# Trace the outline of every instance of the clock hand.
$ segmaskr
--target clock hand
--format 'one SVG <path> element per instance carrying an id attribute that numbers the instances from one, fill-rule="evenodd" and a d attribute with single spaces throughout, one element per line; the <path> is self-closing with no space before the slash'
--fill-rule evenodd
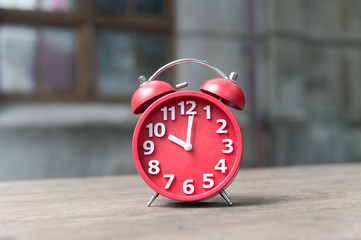
<path id="1" fill-rule="evenodd" d="M 186 142 L 185 142 L 171 134 L 168 136 L 168 139 L 184 148 L 186 144 Z"/>
<path id="2" fill-rule="evenodd" d="M 192 145 L 189 143 L 187 143 L 171 134 L 168 137 L 168 139 L 184 148 L 186 151 L 190 151 L 192 149 Z"/>
<path id="3" fill-rule="evenodd" d="M 190 144 L 191 138 L 191 132 L 193 123 L 194 115 L 190 115 L 192 116 L 189 116 L 188 120 L 187 133 L 187 138 L 186 143 Z"/>

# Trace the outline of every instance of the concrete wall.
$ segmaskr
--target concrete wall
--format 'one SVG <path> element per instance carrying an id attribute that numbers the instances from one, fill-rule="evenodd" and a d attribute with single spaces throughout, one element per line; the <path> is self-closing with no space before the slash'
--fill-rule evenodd
<path id="1" fill-rule="evenodd" d="M 129 106 L 118 104 L 61 104 L 57 103 L 33 104 L 2 104 L 0 118 L 0 180 L 34 179 L 110 175 L 136 173 L 131 154 L 131 143 L 133 130 L 138 118 L 132 114 Z"/>
<path id="2" fill-rule="evenodd" d="M 283 0 L 257 1 L 261 8 L 254 8 L 254 21 L 257 22 L 255 33 L 259 58 L 264 59 L 265 66 L 260 68 L 257 61 L 255 63 L 257 71 L 264 71 L 265 79 L 255 78 L 261 88 L 256 90 L 266 93 L 266 98 L 258 98 L 259 107 L 265 111 L 259 111 L 267 120 L 268 133 L 269 163 L 278 165 L 291 164 L 324 163 L 355 161 L 361 161 L 360 148 L 361 101 L 360 97 L 361 85 L 361 14 L 361 2 L 336 0 L 331 1 L 303 0 L 291 1 Z"/>

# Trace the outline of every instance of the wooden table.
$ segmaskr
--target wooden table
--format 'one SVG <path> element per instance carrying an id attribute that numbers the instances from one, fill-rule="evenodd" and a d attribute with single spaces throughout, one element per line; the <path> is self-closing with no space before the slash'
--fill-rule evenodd
<path id="1" fill-rule="evenodd" d="M 230 206 L 219 196 L 201 202 L 189 203 L 176 202 L 160 196 L 150 208 L 145 206 L 152 192 L 137 175 L 95 178 L 45 180 L 0 183 L 0 240 L 23 239 L 361 239 L 361 164 L 344 164 L 342 165 L 326 165 L 256 169 L 242 169 L 227 192 L 234 204 Z"/>

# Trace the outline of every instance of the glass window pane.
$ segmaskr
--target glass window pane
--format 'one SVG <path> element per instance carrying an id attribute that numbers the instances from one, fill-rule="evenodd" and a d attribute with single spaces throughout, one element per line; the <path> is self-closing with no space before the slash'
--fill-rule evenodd
<path id="1" fill-rule="evenodd" d="M 37 9 L 42 11 L 53 12 L 74 12 L 78 7 L 78 0 L 38 0 L 37 3 L 38 1 Z"/>
<path id="2" fill-rule="evenodd" d="M 97 73 L 96 90 L 98 95 L 117 96 L 128 96 L 132 94 L 139 85 L 138 78 L 140 75 L 144 75 L 148 78 L 160 67 L 166 63 L 166 54 L 167 44 L 166 37 L 161 35 L 143 34 L 133 34 L 119 31 L 101 30 L 97 32 Z M 165 80 L 165 76 L 161 76 L 161 80 Z"/>
<path id="3" fill-rule="evenodd" d="M 127 0 L 97 0 L 96 3 L 96 8 L 97 12 L 107 14 L 123 14 L 127 12 Z"/>
<path id="4" fill-rule="evenodd" d="M 164 4 L 163 0 L 137 0 L 137 9 L 138 13 L 143 14 L 158 15 L 162 15 L 164 11 Z"/>
<path id="5" fill-rule="evenodd" d="M 39 40 L 39 55 L 40 80 L 39 89 L 40 91 L 65 92 L 73 92 L 76 86 L 75 81 L 75 32 L 71 29 L 53 28 L 47 27 L 49 28 L 43 28 Z"/>
<path id="6" fill-rule="evenodd" d="M 21 0 L 17 1 L 11 0 L 0 0 L 0 8 L 9 9 L 28 10 L 35 10 L 37 6 L 37 0 Z"/>
<path id="7" fill-rule="evenodd" d="M 136 88 L 138 82 L 134 78 L 133 71 L 135 67 L 135 56 L 133 50 L 134 49 L 131 35 L 129 33 L 106 30 L 99 30 L 97 33 L 97 71 L 96 92 L 100 95 L 111 95 L 128 94 Z"/>
<path id="8" fill-rule="evenodd" d="M 34 92 L 35 86 L 35 81 L 34 77 L 35 68 L 34 64 L 37 36 L 35 28 L 24 26 L 8 25 L 0 26 L 0 91 L 4 93 L 30 93 Z"/>
<path id="9" fill-rule="evenodd" d="M 147 79 L 158 69 L 165 64 L 167 59 L 166 56 L 167 48 L 167 44 L 166 37 L 161 35 L 145 34 L 138 34 L 136 37 L 137 65 L 136 74 L 146 76 Z M 166 75 L 160 75 L 157 79 L 165 80 Z"/>
<path id="10" fill-rule="evenodd" d="M 0 0 L 0 8 L 9 9 L 23 10 L 28 11 L 32 11 L 36 10 L 54 12 L 71 12 L 77 9 L 78 4 L 78 0 Z"/>

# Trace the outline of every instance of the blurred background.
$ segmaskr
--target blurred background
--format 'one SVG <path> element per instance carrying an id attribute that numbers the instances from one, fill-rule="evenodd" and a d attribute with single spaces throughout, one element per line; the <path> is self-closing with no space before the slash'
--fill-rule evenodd
<path id="1" fill-rule="evenodd" d="M 131 153 L 131 141 L 134 127 L 139 117 L 132 114 L 130 107 L 131 96 L 139 85 L 137 79 L 141 75 L 148 77 L 160 67 L 170 61 L 186 57 L 205 59 L 228 74 L 232 71 L 239 73 L 238 84 L 244 91 L 246 98 L 246 107 L 244 112 L 234 111 L 242 130 L 244 139 L 244 154 L 241 167 L 256 167 L 351 162 L 361 161 L 361 0 L 175 0 L 0 0 L 0 180 L 9 180 L 112 175 L 136 173 Z M 208 68 L 192 64 L 182 64 L 159 77 L 174 84 L 186 81 L 191 85 L 188 89 L 197 90 L 204 81 L 215 76 Z"/>

